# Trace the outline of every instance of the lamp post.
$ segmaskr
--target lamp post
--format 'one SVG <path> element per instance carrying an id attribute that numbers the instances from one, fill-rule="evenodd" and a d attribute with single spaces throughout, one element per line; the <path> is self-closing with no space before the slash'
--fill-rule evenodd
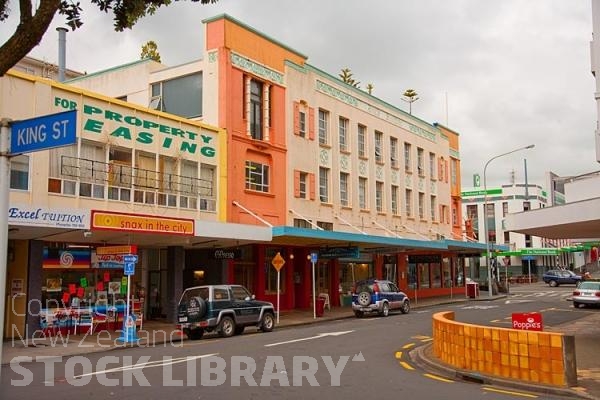
<path id="1" fill-rule="evenodd" d="M 508 152 L 504 153 L 498 155 L 493 157 L 487 161 L 484 167 L 484 224 L 484 230 L 486 249 L 486 263 L 488 275 L 488 289 L 489 297 L 493 297 L 492 282 L 492 278 L 490 260 L 490 248 L 488 227 L 487 206 L 488 204 L 487 187 L 486 173 L 488 165 L 494 160 L 501 157 L 514 153 L 518 151 L 530 149 L 536 146 L 532 144 L 527 146 L 518 148 Z"/>

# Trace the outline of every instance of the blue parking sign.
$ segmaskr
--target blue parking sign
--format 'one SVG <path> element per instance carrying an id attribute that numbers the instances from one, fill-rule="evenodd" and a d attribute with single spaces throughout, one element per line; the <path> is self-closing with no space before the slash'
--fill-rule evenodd
<path id="1" fill-rule="evenodd" d="M 134 275 L 135 271 L 135 263 L 125 263 L 124 266 L 124 275 L 128 276 L 133 275 Z"/>

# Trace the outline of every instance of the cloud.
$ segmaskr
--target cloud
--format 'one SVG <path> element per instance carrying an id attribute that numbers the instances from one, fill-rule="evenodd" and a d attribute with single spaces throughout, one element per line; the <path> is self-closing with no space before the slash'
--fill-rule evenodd
<path id="1" fill-rule="evenodd" d="M 205 5 L 189 2 L 176 2 L 139 22 L 132 30 L 115 34 L 110 17 L 84 2 L 85 22 L 83 28 L 67 35 L 67 62 L 71 69 L 92 72 L 138 59 L 142 44 L 154 39 L 165 64 L 174 65 L 201 58 L 204 38 L 202 19 L 226 13 L 307 56 L 310 64 L 335 76 L 345 67 L 350 68 L 363 89 L 368 82 L 374 85 L 374 96 L 407 111 L 407 104 L 401 100 L 403 91 L 412 87 L 421 97 L 412 107 L 414 115 L 430 123 L 439 122 L 460 133 L 463 185 L 469 187 L 473 173 L 483 174 L 484 163 L 496 155 L 534 142 L 535 149 L 494 160 L 487 169 L 489 185 L 506 183 L 513 170 L 519 183 L 524 181 L 524 158 L 528 158 L 528 182 L 542 184 L 545 172 L 551 170 L 560 174 L 578 174 L 598 169 L 594 147 L 594 131 L 596 123 L 595 84 L 590 69 L 589 41 L 593 38 L 590 1 L 538 0 L 506 0 L 498 2 L 483 2 L 479 0 L 437 0 L 368 2 L 355 0 L 302 1 L 280 0 L 221 0 L 215 5 Z M 53 29 L 63 21 L 58 15 L 52 27 L 31 56 L 54 62 L 57 58 L 57 36 Z M 16 24 L 13 18 L 0 28 L 0 37 L 7 37 Z"/>

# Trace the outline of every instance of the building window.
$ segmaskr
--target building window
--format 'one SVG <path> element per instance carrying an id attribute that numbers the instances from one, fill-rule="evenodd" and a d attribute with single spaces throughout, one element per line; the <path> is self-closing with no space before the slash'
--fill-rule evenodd
<path id="1" fill-rule="evenodd" d="M 149 108 L 155 109 L 177 115 L 186 118 L 196 118 L 202 116 L 202 97 L 203 93 L 202 72 L 192 74 L 160 82 L 151 84 L 151 92 L 152 96 L 150 101 Z"/>
<path id="2" fill-rule="evenodd" d="M 366 146 L 365 142 L 366 132 L 366 127 L 363 125 L 358 124 L 358 135 L 357 139 L 358 149 L 358 156 L 361 157 L 366 157 Z"/>
<path id="3" fill-rule="evenodd" d="M 405 167 L 405 171 L 409 172 L 412 170 L 411 165 L 411 145 L 408 143 L 404 143 L 404 155 Z"/>
<path id="4" fill-rule="evenodd" d="M 251 137 L 256 140 L 262 140 L 263 138 L 262 114 L 263 104 L 263 83 L 254 79 L 250 79 L 250 105 L 249 109 L 250 131 Z"/>
<path id="5" fill-rule="evenodd" d="M 391 165 L 394 169 L 398 167 L 398 142 L 397 138 L 390 137 L 390 161 Z"/>
<path id="6" fill-rule="evenodd" d="M 431 196 L 430 199 L 430 206 L 431 222 L 436 221 L 436 211 L 437 207 L 436 196 Z"/>
<path id="7" fill-rule="evenodd" d="M 333 223 L 320 221 L 317 221 L 316 225 L 326 231 L 333 231 Z"/>
<path id="8" fill-rule="evenodd" d="M 412 190 L 410 189 L 406 189 L 405 192 L 405 212 L 407 217 L 412 217 Z"/>
<path id="9" fill-rule="evenodd" d="M 496 243 L 496 235 L 495 204 L 493 203 L 489 204 L 488 202 L 487 207 L 485 213 L 485 217 L 487 220 L 487 226 L 488 230 L 487 235 L 489 243 Z"/>
<path id="10" fill-rule="evenodd" d="M 367 179 L 363 177 L 359 178 L 359 208 L 362 209 L 366 209 L 367 207 Z"/>
<path id="11" fill-rule="evenodd" d="M 348 119 L 341 117 L 339 117 L 339 150 L 342 151 L 347 152 L 348 150 L 347 134 L 348 124 Z"/>
<path id="12" fill-rule="evenodd" d="M 307 197 L 307 182 L 308 174 L 304 172 L 300 172 L 299 182 L 299 186 L 300 198 L 302 198 L 306 199 Z"/>
<path id="13" fill-rule="evenodd" d="M 294 218 L 293 223 L 294 227 L 299 228 L 303 228 L 312 229 L 312 226 L 310 222 L 304 219 L 302 219 Z"/>
<path id="14" fill-rule="evenodd" d="M 29 156 L 25 155 L 19 155 L 14 157 L 10 158 L 10 189 L 29 190 Z"/>
<path id="15" fill-rule="evenodd" d="M 319 123 L 319 144 L 323 145 L 327 145 L 329 141 L 328 138 L 329 113 L 325 110 L 319 109 L 318 113 Z"/>
<path id="16" fill-rule="evenodd" d="M 348 206 L 349 204 L 348 186 L 348 182 L 349 174 L 348 173 L 340 172 L 340 204 L 343 206 Z"/>
<path id="17" fill-rule="evenodd" d="M 472 228 L 472 235 L 473 239 L 478 240 L 478 206 L 476 205 L 467 205 L 466 211 L 467 215 L 467 221 L 469 221 L 471 230 Z M 468 236 L 468 231 L 467 234 Z"/>
<path id="18" fill-rule="evenodd" d="M 269 167 L 270 166 L 250 161 L 246 161 L 246 165 L 245 180 L 246 181 L 245 188 L 251 190 L 263 192 L 269 192 Z"/>
<path id="19" fill-rule="evenodd" d="M 319 169 L 319 191 L 320 201 L 325 203 L 329 202 L 329 169 L 321 167 Z"/>
<path id="20" fill-rule="evenodd" d="M 383 133 L 376 131 L 375 132 L 375 159 L 377 163 L 382 163 L 383 161 Z"/>
<path id="21" fill-rule="evenodd" d="M 508 202 L 503 202 L 502 205 L 502 209 L 503 217 L 506 217 L 508 213 Z"/>
<path id="22" fill-rule="evenodd" d="M 506 231 L 504 233 L 504 244 L 509 245 L 510 243 L 510 232 Z"/>
<path id="23" fill-rule="evenodd" d="M 424 193 L 419 193 L 418 196 L 418 203 L 419 217 L 421 220 L 425 219 L 425 210 L 424 197 L 425 197 Z"/>
<path id="24" fill-rule="evenodd" d="M 528 201 L 524 201 L 523 204 L 523 211 L 527 211 L 531 210 L 531 203 Z"/>
<path id="25" fill-rule="evenodd" d="M 458 161 L 455 159 L 451 159 L 451 183 L 454 187 L 455 186 L 457 185 L 458 165 Z"/>
<path id="26" fill-rule="evenodd" d="M 399 213 L 398 200 L 398 193 L 399 189 L 397 185 L 392 185 L 391 188 L 391 211 L 393 215 L 398 215 Z"/>
<path id="27" fill-rule="evenodd" d="M 435 180 L 436 176 L 436 155 L 433 153 L 429 153 L 429 166 L 430 178 L 433 180 Z"/>
<path id="28" fill-rule="evenodd" d="M 376 208 L 377 212 L 383 212 L 383 183 L 381 182 L 376 182 L 376 190 L 375 194 L 376 204 Z"/>
<path id="29" fill-rule="evenodd" d="M 303 111 L 299 111 L 299 136 L 302 137 L 306 137 L 306 113 Z"/>
<path id="30" fill-rule="evenodd" d="M 418 175 L 420 176 L 424 176 L 425 172 L 424 167 L 424 150 L 421 148 L 417 148 L 417 163 Z"/>

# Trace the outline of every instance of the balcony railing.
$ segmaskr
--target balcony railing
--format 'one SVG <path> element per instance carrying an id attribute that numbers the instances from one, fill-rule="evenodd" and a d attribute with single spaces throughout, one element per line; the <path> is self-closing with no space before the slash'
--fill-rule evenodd
<path id="1" fill-rule="evenodd" d="M 190 209 L 198 209 L 204 211 L 216 211 L 216 198 L 214 192 L 214 183 L 209 180 L 161 172 L 139 168 L 117 162 L 108 163 L 76 157 L 62 156 L 60 166 L 60 177 L 50 177 L 48 183 L 48 191 L 52 193 L 58 193 L 83 197 L 121 201 Z"/>

